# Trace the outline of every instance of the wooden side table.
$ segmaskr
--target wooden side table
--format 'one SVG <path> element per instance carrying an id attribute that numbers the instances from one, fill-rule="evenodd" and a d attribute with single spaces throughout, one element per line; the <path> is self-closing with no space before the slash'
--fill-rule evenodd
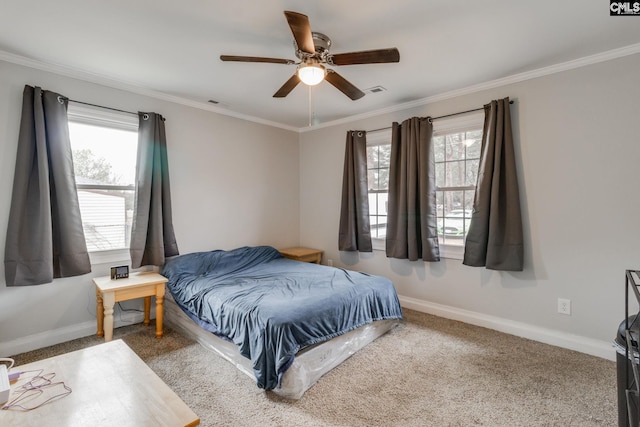
<path id="1" fill-rule="evenodd" d="M 322 259 L 323 251 L 321 250 L 303 247 L 294 247 L 290 248 L 279 250 L 279 251 L 284 257 L 295 260 L 306 262 L 310 262 L 320 264 Z"/>
<path id="2" fill-rule="evenodd" d="M 121 339 L 109 342 L 20 366 L 16 371 L 22 371 L 20 378 L 11 387 L 10 402 L 21 395 L 20 387 L 33 379 L 34 374 L 40 371 L 44 374 L 55 373 L 55 382 L 63 382 L 72 389 L 72 393 L 31 411 L 11 410 L 0 410 L 0 426 L 38 427 L 48 425 L 67 426 L 117 426 L 192 427 L 200 424 L 200 419 L 170 387 L 160 378 Z M 33 407 L 46 401 L 62 390 L 62 385 L 42 388 L 41 392 L 19 402 L 28 407 Z"/>
<path id="3" fill-rule="evenodd" d="M 96 310 L 97 326 L 97 337 L 105 337 L 105 342 L 111 341 L 113 336 L 113 315 L 115 302 L 144 297 L 144 325 L 150 325 L 150 314 L 151 296 L 156 296 L 156 338 L 162 338 L 163 332 L 163 300 L 165 292 L 165 283 L 169 280 L 156 272 L 139 272 L 130 274 L 129 278 L 113 280 L 109 276 L 94 278 L 96 289 L 97 306 Z"/>

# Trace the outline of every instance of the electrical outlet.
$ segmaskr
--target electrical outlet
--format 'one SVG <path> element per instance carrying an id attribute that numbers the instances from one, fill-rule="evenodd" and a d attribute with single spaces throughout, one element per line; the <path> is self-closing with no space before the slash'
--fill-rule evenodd
<path id="1" fill-rule="evenodd" d="M 557 308 L 558 313 L 567 315 L 571 315 L 571 302 L 569 299 L 559 298 L 558 297 Z"/>

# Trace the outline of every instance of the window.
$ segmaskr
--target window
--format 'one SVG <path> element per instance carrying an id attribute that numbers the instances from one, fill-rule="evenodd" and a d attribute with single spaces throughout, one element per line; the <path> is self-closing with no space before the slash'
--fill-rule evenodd
<path id="1" fill-rule="evenodd" d="M 137 136 L 138 118 L 133 115 L 86 107 L 73 104 L 69 106 L 69 129 L 78 196 L 87 248 L 90 253 L 109 251 L 123 253 L 129 247 L 135 190 L 135 174 L 137 151 Z M 118 259 L 123 259 L 121 253 Z"/>
<path id="2" fill-rule="evenodd" d="M 368 193 L 370 220 L 372 243 L 374 249 L 384 250 L 385 245 L 384 240 L 386 236 L 388 191 L 389 185 L 389 174 L 391 141 L 391 130 L 386 130 L 373 133 L 367 135 L 367 158 L 368 180 Z"/>
<path id="3" fill-rule="evenodd" d="M 436 188 L 437 222 L 439 242 L 442 257 L 462 259 L 464 251 L 464 244 L 468 231 L 473 209 L 473 202 L 477 178 L 480 155 L 484 114 L 480 112 L 472 115 L 458 116 L 445 119 L 434 120 L 434 133 L 433 137 L 436 172 Z"/>
<path id="4" fill-rule="evenodd" d="M 436 168 L 436 186 L 437 222 L 441 257 L 462 259 L 465 240 L 471 218 L 480 155 L 484 114 L 481 110 L 477 113 L 437 120 L 433 121 L 434 129 L 433 139 Z M 369 210 L 373 248 L 379 250 L 385 250 L 384 240 L 386 236 L 388 191 L 391 139 L 391 130 L 367 134 L 367 155 Z"/>

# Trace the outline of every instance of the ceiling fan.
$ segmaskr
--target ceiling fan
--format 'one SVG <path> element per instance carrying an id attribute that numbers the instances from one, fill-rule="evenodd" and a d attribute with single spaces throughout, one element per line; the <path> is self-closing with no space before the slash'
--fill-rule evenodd
<path id="1" fill-rule="evenodd" d="M 301 61 L 297 62 L 292 60 L 275 58 L 225 55 L 219 57 L 223 61 L 275 63 L 289 65 L 294 64 L 298 65 L 296 73 L 272 96 L 278 98 L 286 97 L 301 81 L 308 85 L 314 85 L 319 83 L 323 80 L 327 81 L 351 99 L 356 100 L 361 98 L 366 94 L 352 84 L 331 68 L 327 68 L 326 65 L 337 66 L 362 64 L 399 62 L 399 51 L 395 48 L 371 50 L 336 54 L 330 54 L 331 39 L 324 34 L 311 31 L 308 17 L 300 13 L 285 10 L 285 15 L 294 37 L 295 55 Z"/>

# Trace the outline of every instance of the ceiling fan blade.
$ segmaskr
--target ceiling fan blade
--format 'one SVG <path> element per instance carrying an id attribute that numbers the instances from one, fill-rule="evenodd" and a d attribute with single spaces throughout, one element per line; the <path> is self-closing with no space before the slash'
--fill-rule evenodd
<path id="1" fill-rule="evenodd" d="M 287 59 L 274 58 L 262 57 L 238 56 L 228 55 L 220 55 L 220 59 L 223 61 L 249 62 L 273 63 L 282 64 L 295 64 L 295 61 Z"/>
<path id="2" fill-rule="evenodd" d="M 290 11 L 286 11 L 284 12 L 299 50 L 312 55 L 315 54 L 315 47 L 308 17 L 306 15 Z"/>
<path id="3" fill-rule="evenodd" d="M 327 81 L 346 95 L 352 100 L 356 100 L 361 98 L 366 94 L 360 90 L 336 72 L 334 70 L 328 69 L 325 79 Z"/>
<path id="4" fill-rule="evenodd" d="M 399 62 L 400 56 L 397 48 L 392 48 L 388 49 L 381 49 L 365 51 L 353 52 L 331 55 L 331 63 L 336 66 L 343 65 L 368 64 L 373 63 L 386 63 Z"/>
<path id="5" fill-rule="evenodd" d="M 300 83 L 300 79 L 296 73 L 284 83 L 284 85 L 272 96 L 276 98 L 281 98 L 285 97 Z"/>

